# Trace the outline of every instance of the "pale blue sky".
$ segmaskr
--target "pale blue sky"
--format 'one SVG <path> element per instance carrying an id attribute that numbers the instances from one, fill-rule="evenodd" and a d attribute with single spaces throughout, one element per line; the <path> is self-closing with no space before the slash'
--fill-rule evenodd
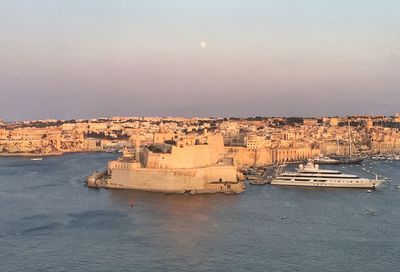
<path id="1" fill-rule="evenodd" d="M 284 115 L 297 116 L 363 114 L 392 114 L 400 109 L 400 1 L 390 0 L 373 1 L 281 0 L 148 1 L 118 0 L 39 0 L 0 0 L 0 119 L 15 120 L 24 119 L 93 117 L 123 115 L 277 116 Z M 207 41 L 208 48 L 200 49 L 200 41 Z"/>

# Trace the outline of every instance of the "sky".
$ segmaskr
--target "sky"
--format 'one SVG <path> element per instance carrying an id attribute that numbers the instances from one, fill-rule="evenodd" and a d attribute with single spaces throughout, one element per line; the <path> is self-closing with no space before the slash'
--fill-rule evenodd
<path id="1" fill-rule="evenodd" d="M 117 116 L 212 116 L 216 117 L 279 116 L 324 116 L 366 114 L 393 114 L 400 111 L 400 1 L 396 0 L 207 0 L 142 0 L 0 0 L 0 119 L 13 120 L 91 118 Z"/>

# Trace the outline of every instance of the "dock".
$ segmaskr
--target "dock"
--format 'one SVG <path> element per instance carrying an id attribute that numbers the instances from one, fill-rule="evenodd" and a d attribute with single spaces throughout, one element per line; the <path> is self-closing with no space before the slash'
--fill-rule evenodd
<path id="1" fill-rule="evenodd" d="M 281 166 L 277 166 L 273 165 L 274 166 L 268 166 L 261 169 L 257 169 L 255 174 L 253 173 L 249 175 L 245 175 L 246 179 L 249 180 L 249 184 L 254 185 L 261 185 L 270 184 L 273 179 L 281 172 L 283 168 Z"/>

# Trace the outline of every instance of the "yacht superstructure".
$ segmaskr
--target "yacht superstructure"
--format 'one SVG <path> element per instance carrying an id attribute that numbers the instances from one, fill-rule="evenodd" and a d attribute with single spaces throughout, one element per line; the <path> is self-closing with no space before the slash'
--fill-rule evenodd
<path id="1" fill-rule="evenodd" d="M 271 184 L 276 185 L 299 186 L 326 187 L 333 187 L 356 188 L 371 188 L 373 189 L 377 187 L 383 182 L 382 180 L 374 179 L 361 178 L 356 175 L 350 174 L 346 174 L 336 170 L 332 170 L 320 169 L 318 164 L 310 162 L 306 165 L 300 165 L 296 172 L 283 172 L 277 175 L 271 182 Z"/>

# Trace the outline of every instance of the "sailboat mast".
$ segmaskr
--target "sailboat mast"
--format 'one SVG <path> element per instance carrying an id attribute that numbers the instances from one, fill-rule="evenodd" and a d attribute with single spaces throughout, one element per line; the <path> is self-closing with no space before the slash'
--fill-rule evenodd
<path id="1" fill-rule="evenodd" d="M 336 153 L 339 157 L 340 153 L 339 140 L 337 136 L 336 138 L 336 141 L 337 149 Z"/>
<path id="2" fill-rule="evenodd" d="M 349 156 L 351 159 L 352 153 L 352 149 L 351 147 L 352 143 L 351 138 L 351 134 L 350 121 L 348 121 L 348 126 L 349 142 Z"/>

